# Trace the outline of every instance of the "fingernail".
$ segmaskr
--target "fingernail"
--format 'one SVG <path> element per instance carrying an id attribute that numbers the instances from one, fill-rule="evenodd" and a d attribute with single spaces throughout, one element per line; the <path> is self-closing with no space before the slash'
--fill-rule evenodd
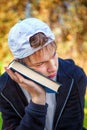
<path id="1" fill-rule="evenodd" d="M 5 70 L 9 70 L 9 67 L 5 66 L 4 67 Z"/>

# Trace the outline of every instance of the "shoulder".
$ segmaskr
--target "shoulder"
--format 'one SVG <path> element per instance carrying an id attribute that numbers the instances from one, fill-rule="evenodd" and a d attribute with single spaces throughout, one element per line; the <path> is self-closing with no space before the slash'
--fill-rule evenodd
<path id="1" fill-rule="evenodd" d="M 72 65 L 70 66 L 74 65 L 75 65 L 75 64 L 74 60 L 70 59 L 63 59 L 59 58 L 59 63 L 63 66 L 68 66 Z"/>
<path id="2" fill-rule="evenodd" d="M 79 66 L 75 64 L 74 60 L 70 59 L 63 59 L 59 58 L 59 65 L 61 69 L 63 69 L 64 72 L 68 75 L 77 79 L 77 80 L 81 78 L 82 77 L 86 78 L 86 74 L 85 73 L 83 69 Z M 86 79 L 86 80 L 87 80 L 87 79 Z"/>
<path id="3" fill-rule="evenodd" d="M 0 91 L 3 89 L 7 82 L 9 77 L 7 73 L 6 72 L 4 73 L 0 76 Z"/>
<path id="4" fill-rule="evenodd" d="M 76 66 L 74 60 L 70 59 L 63 59 L 59 58 L 59 66 L 62 70 L 63 68 L 63 71 L 67 73 L 67 74 L 72 72 L 75 68 Z"/>
<path id="5" fill-rule="evenodd" d="M 4 73 L 0 76 L 0 91 L 2 91 L 5 87 L 10 86 L 15 83 L 6 72 Z"/>

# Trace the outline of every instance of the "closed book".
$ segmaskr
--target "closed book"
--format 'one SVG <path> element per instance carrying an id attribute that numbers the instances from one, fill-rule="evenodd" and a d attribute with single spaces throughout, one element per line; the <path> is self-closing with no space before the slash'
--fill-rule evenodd
<path id="1" fill-rule="evenodd" d="M 40 85 L 40 86 L 45 88 L 46 92 L 53 93 L 57 93 L 59 88 L 61 85 L 61 84 L 57 82 L 52 80 L 53 79 L 50 79 L 42 74 L 29 67 L 28 67 L 21 63 L 15 60 L 14 60 L 9 64 L 9 68 L 15 72 L 17 72 L 26 78 L 33 81 L 34 82 Z"/>

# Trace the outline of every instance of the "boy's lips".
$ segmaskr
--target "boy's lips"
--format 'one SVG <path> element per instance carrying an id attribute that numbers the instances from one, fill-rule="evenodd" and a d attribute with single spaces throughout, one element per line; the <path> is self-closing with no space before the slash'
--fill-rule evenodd
<path id="1" fill-rule="evenodd" d="M 55 74 L 49 75 L 48 78 L 54 78 L 56 76 L 56 72 Z"/>

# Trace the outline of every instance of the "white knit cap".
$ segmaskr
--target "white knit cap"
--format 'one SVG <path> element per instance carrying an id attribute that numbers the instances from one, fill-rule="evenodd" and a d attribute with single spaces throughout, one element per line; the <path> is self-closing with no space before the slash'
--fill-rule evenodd
<path id="1" fill-rule="evenodd" d="M 46 36 L 50 38 L 46 44 L 45 45 L 45 46 L 49 44 L 50 42 L 51 44 L 51 41 L 55 40 L 54 34 L 52 32 L 48 25 L 40 20 L 36 18 L 28 18 L 26 19 L 25 19 L 21 21 L 20 21 L 12 27 L 9 33 L 8 38 L 8 42 L 10 49 L 13 54 L 15 58 L 17 58 L 21 59 L 31 55 L 32 54 L 42 48 L 41 46 L 36 48 L 31 47 L 30 43 L 29 42 L 30 37 L 34 35 L 39 32 L 41 32 L 45 34 Z"/>

